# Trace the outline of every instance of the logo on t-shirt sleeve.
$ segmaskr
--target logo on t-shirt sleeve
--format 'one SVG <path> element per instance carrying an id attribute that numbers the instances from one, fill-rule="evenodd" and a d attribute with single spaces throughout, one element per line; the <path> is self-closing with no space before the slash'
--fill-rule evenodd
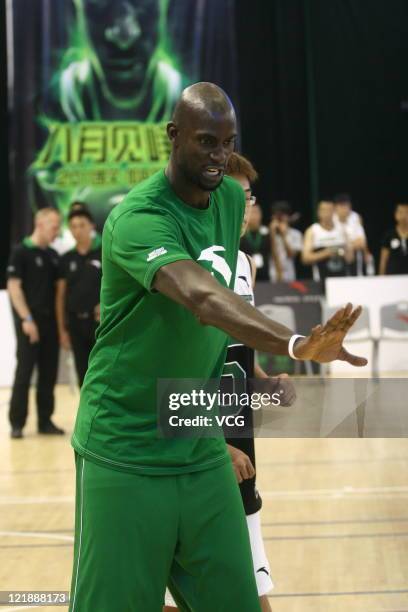
<path id="1" fill-rule="evenodd" d="M 149 262 L 153 260 L 158 257 L 167 253 L 167 251 L 164 247 L 160 247 L 160 248 L 154 250 L 148 254 L 147 258 L 147 262 Z"/>

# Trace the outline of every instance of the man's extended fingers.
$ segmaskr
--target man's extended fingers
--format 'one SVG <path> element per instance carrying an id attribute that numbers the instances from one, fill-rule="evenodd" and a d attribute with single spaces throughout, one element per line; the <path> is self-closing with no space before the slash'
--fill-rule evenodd
<path id="1" fill-rule="evenodd" d="M 342 322 L 341 322 L 342 324 L 348 320 L 350 316 L 353 311 L 353 306 L 351 303 L 347 303 L 344 310 L 344 314 Z"/>
<path id="2" fill-rule="evenodd" d="M 357 314 L 356 318 L 353 318 L 352 323 L 349 325 L 350 316 L 353 316 L 353 306 L 351 303 L 347 303 L 345 307 L 341 308 L 335 313 L 330 318 L 326 323 L 323 328 L 323 332 L 346 331 L 354 322 L 358 317 L 360 313 Z"/>
<path id="3" fill-rule="evenodd" d="M 338 318 L 337 322 L 336 323 L 335 322 L 331 331 L 341 331 L 346 322 L 348 321 L 349 317 L 353 310 L 353 306 L 351 303 L 347 303 L 345 307 L 343 307 L 342 312 L 342 316 Z"/>
<path id="4" fill-rule="evenodd" d="M 367 365 L 368 362 L 366 358 L 354 355 L 350 353 L 343 347 L 342 348 L 337 359 L 345 361 L 356 367 L 361 367 Z"/>
<path id="5" fill-rule="evenodd" d="M 344 323 L 342 327 L 342 330 L 346 332 L 352 327 L 361 314 L 362 312 L 362 306 L 358 306 L 350 315 L 346 321 Z"/>
<path id="6" fill-rule="evenodd" d="M 323 332 L 327 332 L 336 330 L 338 326 L 338 324 L 342 321 L 344 316 L 345 308 L 341 308 L 333 314 L 324 325 L 322 329 Z"/>

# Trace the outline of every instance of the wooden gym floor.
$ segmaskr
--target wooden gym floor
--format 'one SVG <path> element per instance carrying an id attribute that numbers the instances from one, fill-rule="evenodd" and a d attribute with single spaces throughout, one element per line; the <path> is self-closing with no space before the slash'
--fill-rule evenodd
<path id="1" fill-rule="evenodd" d="M 264 502 L 262 514 L 263 531 L 275 586 L 270 599 L 274 612 L 408 612 L 408 439 L 259 439 L 257 443 L 258 483 Z M 31 407 L 25 440 L 10 440 L 7 416 L 9 389 L 0 389 L 0 591 L 19 590 L 68 590 L 70 581 L 74 517 L 74 465 L 68 434 L 63 438 L 47 438 L 36 435 L 34 411 Z M 71 432 L 79 396 L 64 386 L 58 386 L 55 422 Z M 29 609 L 25 606 L 0 607 L 1 612 Z M 39 606 L 35 609 L 51 612 L 65 608 Z"/>

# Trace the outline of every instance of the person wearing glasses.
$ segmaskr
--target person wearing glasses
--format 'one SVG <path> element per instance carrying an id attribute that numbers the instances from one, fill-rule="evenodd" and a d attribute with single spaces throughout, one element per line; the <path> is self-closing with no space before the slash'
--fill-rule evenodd
<path id="1" fill-rule="evenodd" d="M 230 174 L 234 176 L 239 176 L 246 177 L 246 187 L 239 181 L 243 187 L 245 193 L 247 206 L 246 208 L 248 216 L 247 223 L 247 230 L 241 239 L 240 246 L 241 251 L 250 256 L 255 267 L 257 280 L 269 280 L 269 263 L 271 255 L 271 245 L 268 227 L 262 225 L 262 209 L 252 192 L 251 185 L 258 179 L 258 174 L 250 162 L 241 156 L 236 154 L 231 166 Z M 241 170 L 245 168 L 244 172 Z"/>

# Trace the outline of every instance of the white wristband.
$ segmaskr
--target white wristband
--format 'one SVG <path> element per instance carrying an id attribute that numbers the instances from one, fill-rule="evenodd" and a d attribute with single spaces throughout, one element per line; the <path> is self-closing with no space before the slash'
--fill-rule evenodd
<path id="1" fill-rule="evenodd" d="M 297 334 L 293 334 L 295 335 L 292 335 L 289 341 L 288 348 L 288 353 L 291 358 L 295 360 L 299 360 L 298 359 L 294 354 L 294 350 L 293 352 L 295 342 L 300 338 L 305 338 L 305 336 Z"/>

